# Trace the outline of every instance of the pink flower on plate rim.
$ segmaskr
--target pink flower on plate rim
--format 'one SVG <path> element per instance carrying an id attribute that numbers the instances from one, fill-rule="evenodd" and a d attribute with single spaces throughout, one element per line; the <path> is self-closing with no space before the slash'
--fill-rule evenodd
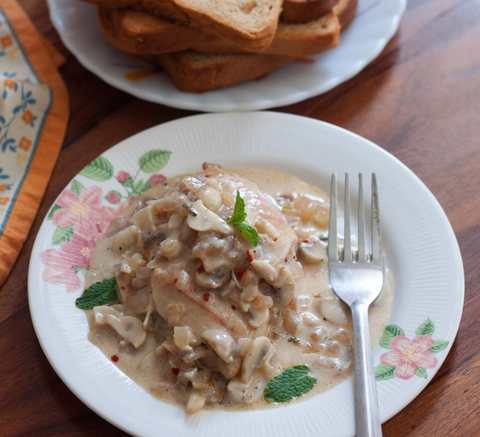
<path id="1" fill-rule="evenodd" d="M 127 172 L 122 170 L 117 173 L 116 178 L 119 183 L 123 183 L 128 180 L 132 176 Z"/>
<path id="2" fill-rule="evenodd" d="M 109 191 L 105 197 L 109 203 L 110 202 L 112 204 L 118 204 L 121 200 L 121 194 L 118 192 L 114 190 L 110 191 L 110 193 Z"/>
<path id="3" fill-rule="evenodd" d="M 68 291 L 73 291 L 77 289 L 81 286 L 81 281 L 77 274 L 76 269 L 81 268 L 88 268 L 90 252 L 95 245 L 95 239 L 86 239 L 73 233 L 71 240 L 63 244 L 59 250 L 55 249 L 48 249 L 40 255 L 41 259 L 45 266 L 43 273 L 43 279 L 49 283 L 65 285 Z"/>
<path id="4" fill-rule="evenodd" d="M 164 175 L 160 174 L 155 174 L 149 177 L 148 181 L 151 187 L 153 187 L 162 183 L 166 180 L 166 177 Z"/>
<path id="5" fill-rule="evenodd" d="M 95 238 L 99 238 L 107 229 L 113 218 L 114 214 L 113 209 L 102 206 L 101 201 L 102 190 L 97 186 L 93 186 L 82 190 L 80 194 L 78 195 L 69 189 L 64 190 L 59 197 L 56 203 L 60 208 L 53 214 L 53 223 L 62 228 L 73 226 L 74 233 L 81 236 L 86 239 Z"/>
<path id="6" fill-rule="evenodd" d="M 404 336 L 397 336 L 392 339 L 390 346 L 392 350 L 381 355 L 380 359 L 383 364 L 389 365 L 395 367 L 395 376 L 404 379 L 409 379 L 415 375 L 417 368 L 433 368 L 437 363 L 437 359 L 430 350 L 433 343 L 432 337 L 429 334 L 424 336 L 418 336 L 414 339 L 410 339 Z"/>

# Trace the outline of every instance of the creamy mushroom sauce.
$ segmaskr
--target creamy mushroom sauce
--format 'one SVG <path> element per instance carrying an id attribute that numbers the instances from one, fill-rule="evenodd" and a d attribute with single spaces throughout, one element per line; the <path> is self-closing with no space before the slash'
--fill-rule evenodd
<path id="1" fill-rule="evenodd" d="M 290 366 L 306 363 L 317 381 L 312 393 L 323 391 L 347 377 L 352 368 L 351 322 L 348 312 L 328 288 L 326 273 L 326 230 L 328 223 L 328 206 L 323 192 L 291 175 L 265 169 L 237 169 L 227 171 L 218 166 L 205 164 L 201 173 L 173 178 L 130 202 L 114 222 L 106 237 L 99 241 L 92 257 L 86 285 L 115 275 L 119 287 L 121 303 L 87 310 L 90 329 L 89 338 L 131 378 L 159 398 L 185 405 L 187 412 L 193 413 L 205 407 L 219 406 L 223 408 L 264 406 L 263 391 L 269 379 Z M 260 244 L 253 249 L 227 222 L 232 213 L 237 189 L 245 201 L 248 223 L 255 227 L 260 237 Z M 377 338 L 391 311 L 392 297 L 390 287 L 386 286 L 381 297 L 370 311 L 372 338 Z"/>

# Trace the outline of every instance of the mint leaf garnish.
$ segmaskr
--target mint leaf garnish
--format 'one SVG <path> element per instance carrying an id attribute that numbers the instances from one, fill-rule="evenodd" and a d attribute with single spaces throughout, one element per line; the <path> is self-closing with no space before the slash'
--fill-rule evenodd
<path id="1" fill-rule="evenodd" d="M 317 381 L 315 378 L 309 375 L 309 368 L 305 365 L 298 365 L 284 370 L 281 374 L 276 376 L 269 381 L 264 391 L 264 397 L 267 401 L 280 403 L 287 402 L 308 392 L 313 388 Z"/>
<path id="2" fill-rule="evenodd" d="M 118 301 L 117 286 L 115 278 L 108 278 L 93 284 L 85 290 L 81 297 L 77 298 L 75 302 L 78 308 L 86 310 L 91 309 L 96 306 L 114 303 Z"/>
<path id="3" fill-rule="evenodd" d="M 245 203 L 242 197 L 241 196 L 239 191 L 237 191 L 233 214 L 232 213 L 232 217 L 228 220 L 228 224 L 235 225 L 237 225 L 245 221 L 245 220 L 247 216 L 245 209 Z"/>
<path id="4" fill-rule="evenodd" d="M 258 244 L 260 239 L 258 234 L 256 230 L 251 226 L 245 222 L 247 215 L 245 208 L 245 203 L 238 190 L 237 191 L 233 214 L 228 220 L 227 223 L 233 226 L 240 234 L 251 245 L 255 248 Z"/>
<path id="5" fill-rule="evenodd" d="M 237 229 L 244 239 L 248 241 L 249 242 L 251 246 L 255 247 L 258 245 L 259 241 L 259 236 L 256 230 L 251 226 L 245 223 L 240 223 L 236 225 L 234 225 L 236 229 Z"/>

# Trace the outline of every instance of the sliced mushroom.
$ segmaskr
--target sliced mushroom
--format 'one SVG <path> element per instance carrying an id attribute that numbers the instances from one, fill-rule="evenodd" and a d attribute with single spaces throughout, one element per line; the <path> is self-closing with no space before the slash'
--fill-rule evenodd
<path id="1" fill-rule="evenodd" d="M 255 260 L 250 263 L 252 267 L 259 276 L 269 283 L 272 284 L 275 280 L 278 274 L 277 270 L 275 269 L 269 261 L 265 260 Z"/>
<path id="2" fill-rule="evenodd" d="M 206 397 L 205 394 L 204 394 L 199 391 L 193 390 L 190 395 L 187 402 L 186 407 L 186 412 L 189 414 L 193 414 L 197 412 L 202 409 L 205 405 L 206 401 Z"/>
<path id="3" fill-rule="evenodd" d="M 322 367 L 328 369 L 334 370 L 338 372 L 342 372 L 350 368 L 352 362 L 351 357 L 351 353 L 349 349 L 345 348 L 345 349 L 341 355 L 337 357 L 326 356 L 321 353 L 306 353 L 302 354 L 301 358 L 303 363 L 308 365 L 312 367 Z"/>
<path id="4" fill-rule="evenodd" d="M 249 309 L 249 313 L 251 316 L 249 323 L 252 327 L 257 328 L 258 328 L 264 325 L 268 322 L 270 314 L 270 312 L 269 308 L 256 308 L 251 306 Z"/>
<path id="5" fill-rule="evenodd" d="M 141 230 L 145 239 L 149 238 L 150 236 L 154 234 L 156 230 L 155 225 L 154 218 L 151 205 L 141 209 L 133 215 L 132 220 L 137 227 Z"/>
<path id="6" fill-rule="evenodd" d="M 208 344 L 216 353 L 221 359 L 227 363 L 232 363 L 234 359 L 233 353 L 235 346 L 235 342 L 231 335 L 227 331 L 223 329 L 208 329 L 202 333 L 202 337 L 206 340 Z"/>
<path id="7" fill-rule="evenodd" d="M 220 272 L 217 274 L 210 274 L 206 272 L 198 272 L 198 270 L 195 274 L 195 278 L 196 282 L 200 287 L 210 289 L 214 289 L 218 288 L 222 286 L 228 282 L 230 278 L 230 274 L 226 271 Z"/>
<path id="8" fill-rule="evenodd" d="M 185 351 L 191 351 L 192 349 L 191 345 L 195 343 L 195 338 L 190 327 L 186 326 L 175 326 L 173 333 L 173 340 L 175 344 L 180 350 Z"/>
<path id="9" fill-rule="evenodd" d="M 344 304 L 340 300 L 333 296 L 332 298 L 328 298 L 320 299 L 317 304 L 316 308 L 323 317 L 329 322 L 335 325 L 344 327 L 349 325 L 351 319 L 348 313 L 348 310 Z"/>
<path id="10" fill-rule="evenodd" d="M 227 387 L 228 395 L 231 400 L 236 403 L 252 403 L 258 400 L 262 395 L 265 386 L 265 382 L 263 378 L 253 378 L 246 383 L 242 381 L 237 379 L 233 379 L 228 383 Z"/>
<path id="11" fill-rule="evenodd" d="M 140 237 L 140 232 L 139 228 L 135 225 L 131 225 L 114 235 L 112 239 L 112 249 L 115 254 L 120 255 L 133 246 L 136 246 L 139 241 Z"/>
<path id="12" fill-rule="evenodd" d="M 304 262 L 310 264 L 316 264 L 326 260 L 327 257 L 326 252 L 326 248 L 325 244 L 317 239 L 312 239 L 300 242 L 298 251 L 299 255 Z"/>
<path id="13" fill-rule="evenodd" d="M 227 235 L 233 232 L 231 227 L 218 215 L 207 208 L 205 206 L 201 200 L 197 200 L 191 207 L 187 220 L 187 224 L 194 230 L 201 232 L 212 231 Z"/>
<path id="14" fill-rule="evenodd" d="M 244 358 L 242 363 L 241 374 L 241 380 L 244 382 L 248 382 L 251 378 L 255 370 L 260 367 L 263 361 L 269 353 L 272 346 L 271 341 L 266 337 L 262 336 L 254 339 L 251 344 Z"/>
<path id="15" fill-rule="evenodd" d="M 95 323 L 98 325 L 109 325 L 124 339 L 130 343 L 136 348 L 140 347 L 144 342 L 146 338 L 146 333 L 140 320 L 134 317 L 126 315 L 110 306 L 98 306 L 93 309 Z"/>
<path id="16" fill-rule="evenodd" d="M 204 348 L 204 353 L 200 359 L 200 363 L 207 368 L 220 373 L 226 378 L 229 379 L 233 378 L 239 373 L 241 366 L 241 358 L 237 356 L 231 363 L 225 363 L 216 353 L 209 349 Z"/>
<path id="17" fill-rule="evenodd" d="M 202 201 L 207 208 L 212 211 L 217 212 L 222 205 L 222 198 L 218 190 L 214 188 L 206 186 L 200 191 L 199 196 Z"/>

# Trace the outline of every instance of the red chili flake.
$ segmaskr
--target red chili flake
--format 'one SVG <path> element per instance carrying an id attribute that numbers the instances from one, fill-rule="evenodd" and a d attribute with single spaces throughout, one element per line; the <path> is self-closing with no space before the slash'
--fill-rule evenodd
<path id="1" fill-rule="evenodd" d="M 117 362 L 119 361 L 119 357 L 116 355 L 112 355 L 111 357 L 111 361 L 113 362 Z"/>
<path id="2" fill-rule="evenodd" d="M 273 238 L 273 242 L 275 242 L 279 239 L 276 237 L 275 237 Z"/>
<path id="3" fill-rule="evenodd" d="M 204 273 L 205 271 L 204 267 L 202 266 L 204 265 L 200 265 L 197 269 L 197 272 L 200 273 Z"/>
<path id="4" fill-rule="evenodd" d="M 235 271 L 235 275 L 238 281 L 241 281 L 243 276 L 245 272 L 243 269 L 240 269 Z"/>
<path id="5" fill-rule="evenodd" d="M 247 251 L 246 254 L 248 261 L 251 263 L 254 259 L 251 253 L 249 252 L 251 251 Z"/>
<path id="6" fill-rule="evenodd" d="M 236 306 L 232 304 L 231 306 L 232 310 L 236 310 L 238 308 Z"/>
<path id="7" fill-rule="evenodd" d="M 179 374 L 180 370 L 179 368 L 171 368 L 172 373 L 176 376 Z"/>
<path id="8" fill-rule="evenodd" d="M 288 257 L 285 257 L 284 261 L 287 262 L 288 262 Z"/>
<path id="9" fill-rule="evenodd" d="M 175 278 L 173 282 L 173 284 L 176 284 L 178 282 L 178 278 Z"/>
<path id="10" fill-rule="evenodd" d="M 308 243 L 311 242 L 307 239 L 304 239 L 303 241 L 304 243 Z"/>
<path id="11" fill-rule="evenodd" d="M 210 298 L 210 293 L 206 292 L 202 295 L 204 301 L 208 302 Z"/>

